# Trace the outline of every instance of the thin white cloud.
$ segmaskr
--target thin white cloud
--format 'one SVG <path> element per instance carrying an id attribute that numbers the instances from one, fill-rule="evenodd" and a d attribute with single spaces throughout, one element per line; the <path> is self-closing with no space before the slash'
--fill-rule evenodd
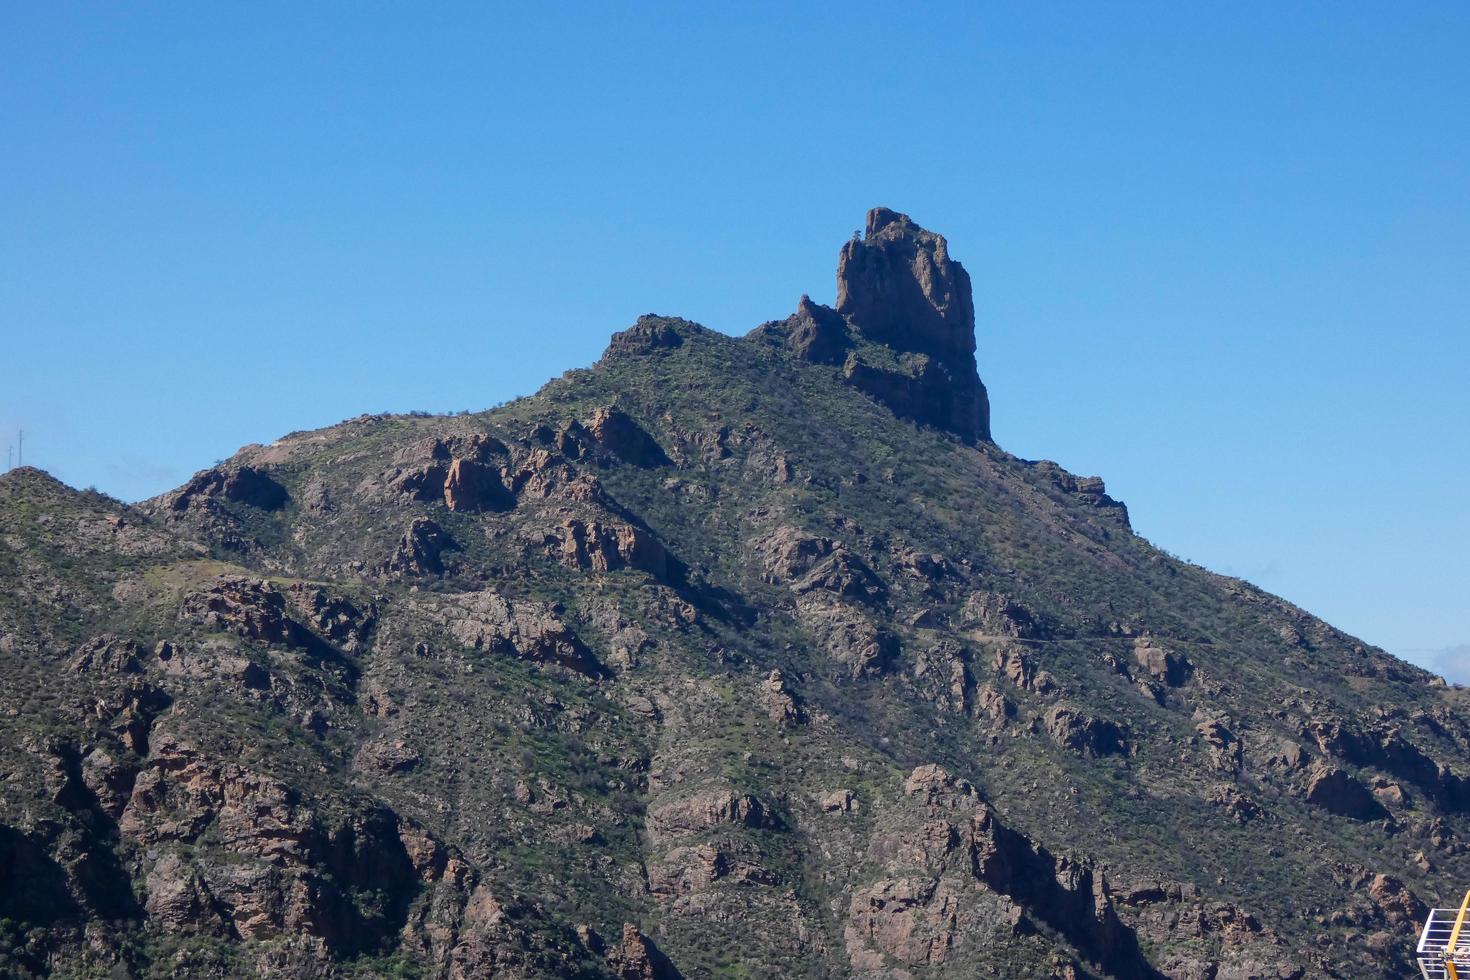
<path id="1" fill-rule="evenodd" d="M 1451 683 L 1470 684 L 1470 643 L 1465 643 L 1435 650 L 1424 651 L 1417 656 L 1413 660 L 1438 673 Z"/>

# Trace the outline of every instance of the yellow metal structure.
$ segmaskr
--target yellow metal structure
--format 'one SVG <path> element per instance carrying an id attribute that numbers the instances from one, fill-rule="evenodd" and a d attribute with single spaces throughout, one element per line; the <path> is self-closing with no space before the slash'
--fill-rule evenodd
<path id="1" fill-rule="evenodd" d="M 1466 922 L 1470 915 L 1470 891 L 1467 891 L 1459 909 L 1437 908 L 1430 911 L 1421 933 L 1416 953 L 1423 980 L 1459 980 L 1462 976 L 1470 980 L 1470 932 L 1465 931 Z"/>
<path id="2" fill-rule="evenodd" d="M 1459 949 L 1459 940 L 1467 914 L 1470 910 L 1470 890 L 1467 890 L 1454 924 L 1447 943 L 1445 961 L 1446 970 L 1449 980 L 1459 980 L 1458 972 L 1453 959 L 1454 955 Z"/>

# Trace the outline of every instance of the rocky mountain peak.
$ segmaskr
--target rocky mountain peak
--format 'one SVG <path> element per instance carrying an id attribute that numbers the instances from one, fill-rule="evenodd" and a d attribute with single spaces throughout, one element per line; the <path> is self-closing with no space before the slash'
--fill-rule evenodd
<path id="1" fill-rule="evenodd" d="M 975 319 L 969 275 L 960 263 L 949 258 L 946 239 L 922 228 L 906 216 L 881 207 L 868 211 L 866 237 L 849 241 L 841 251 L 837 275 L 837 311 L 851 319 L 868 338 L 901 350 L 928 353 L 954 361 L 974 376 Z"/>
<path id="2" fill-rule="evenodd" d="M 906 215 L 880 206 L 868 211 L 865 237 L 849 241 L 840 252 L 836 311 L 846 317 L 865 338 L 904 354 L 915 354 L 910 371 L 920 384 L 898 386 L 908 403 L 900 413 L 951 431 L 970 441 L 990 438 L 988 396 L 976 370 L 975 318 L 970 278 L 961 264 L 949 258 L 946 238 L 922 228 Z"/>
<path id="3" fill-rule="evenodd" d="M 867 212 L 865 237 L 870 240 L 883 233 L 898 236 L 910 234 L 919 234 L 937 238 L 943 243 L 942 237 L 926 231 L 912 221 L 909 216 L 885 207 L 874 207 Z"/>
<path id="4" fill-rule="evenodd" d="M 969 275 L 960 263 L 950 259 L 945 237 L 921 227 L 907 215 L 879 206 L 867 213 L 865 234 L 844 244 L 838 261 L 836 309 L 818 304 L 803 295 L 793 316 L 758 327 L 753 336 L 782 342 L 805 361 L 840 364 L 844 378 L 897 415 L 956 434 L 966 442 L 991 440 L 988 395 L 977 374 L 974 310 Z"/>

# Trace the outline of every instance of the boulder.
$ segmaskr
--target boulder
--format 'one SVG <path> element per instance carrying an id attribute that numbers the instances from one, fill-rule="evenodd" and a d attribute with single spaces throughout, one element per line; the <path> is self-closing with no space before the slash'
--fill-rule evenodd
<path id="1" fill-rule="evenodd" d="M 1134 659 L 1137 666 L 1144 674 L 1156 682 L 1169 687 L 1179 687 L 1186 683 L 1193 671 L 1193 666 L 1185 656 L 1159 645 L 1152 638 L 1142 637 L 1135 639 L 1133 646 Z"/>
<path id="2" fill-rule="evenodd" d="M 850 789 L 837 789 L 823 795 L 819 801 L 820 810 L 827 813 L 847 813 L 855 811 L 858 807 L 856 795 Z"/>

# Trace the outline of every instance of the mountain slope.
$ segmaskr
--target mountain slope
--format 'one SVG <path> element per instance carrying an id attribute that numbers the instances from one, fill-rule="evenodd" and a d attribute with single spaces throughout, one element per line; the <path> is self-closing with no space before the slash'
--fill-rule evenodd
<path id="1" fill-rule="evenodd" d="M 0 943 L 13 973 L 128 972 L 141 976 L 340 975 L 670 977 L 1253 977 L 1401 975 L 1423 900 L 1449 900 L 1470 872 L 1464 849 L 1470 752 L 1464 693 L 1246 584 L 1173 559 L 1135 535 L 1100 480 L 1012 457 L 990 442 L 988 398 L 977 374 L 969 278 L 939 236 L 877 208 L 864 238 L 843 247 L 837 310 L 803 300 L 794 316 L 733 339 L 674 318 L 648 316 L 613 339 L 603 359 L 494 412 L 448 417 L 369 416 L 247 449 L 168 495 L 130 508 L 21 469 L 0 477 L 0 698 Z"/>

